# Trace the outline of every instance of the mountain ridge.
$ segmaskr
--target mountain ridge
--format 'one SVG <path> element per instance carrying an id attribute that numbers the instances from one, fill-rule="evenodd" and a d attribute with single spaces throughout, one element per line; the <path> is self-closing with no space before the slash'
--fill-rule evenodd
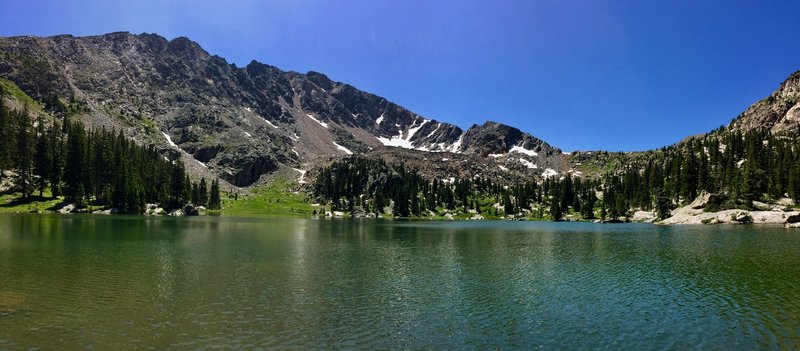
<path id="1" fill-rule="evenodd" d="M 78 116 L 90 125 L 123 129 L 138 141 L 159 143 L 165 153 L 174 158 L 182 158 L 191 171 L 202 173 L 205 168 L 213 168 L 223 179 L 236 186 L 252 185 L 263 175 L 288 167 L 298 169 L 311 167 L 320 159 L 353 153 L 365 153 L 381 147 L 398 147 L 426 152 L 473 153 L 510 153 L 515 145 L 486 146 L 477 144 L 488 139 L 479 137 L 487 128 L 496 134 L 496 126 L 473 126 L 468 132 L 455 125 L 423 117 L 384 98 L 330 79 L 324 74 L 312 71 L 304 74 L 280 69 L 254 60 L 240 69 L 219 56 L 209 54 L 198 44 L 183 36 L 170 40 L 156 34 L 117 32 L 103 35 L 82 37 L 67 35 L 48 37 L 25 36 L 0 38 L 0 75 L 14 82 L 37 100 L 83 101 L 88 108 Z M 527 162 L 559 167 L 560 150 L 511 126 L 504 131 L 513 134 L 514 141 L 542 149 L 552 160 L 529 153 Z"/>
<path id="2" fill-rule="evenodd" d="M 579 163 L 556 147 L 512 126 L 490 121 L 464 130 L 458 126 L 419 115 L 382 97 L 330 79 L 324 73 L 287 71 L 253 60 L 244 67 L 238 67 L 219 56 L 210 54 L 197 43 L 184 36 L 169 40 L 156 34 L 116 32 L 102 35 L 78 37 L 72 35 L 0 37 L 0 76 L 13 82 L 29 95 L 52 106 L 80 104 L 85 107 L 72 114 L 89 125 L 120 129 L 141 143 L 157 144 L 164 155 L 174 160 L 181 159 L 192 174 L 219 176 L 233 186 L 244 187 L 256 184 L 266 176 L 280 172 L 296 172 L 298 177 L 325 162 L 351 154 L 386 158 L 397 147 L 391 158 L 415 163 L 425 172 L 433 162 L 473 162 L 482 165 L 466 176 L 488 175 L 515 178 L 546 177 L 574 172 Z M 729 125 L 744 130 L 766 127 L 776 131 L 798 129 L 800 117 L 800 71 L 792 75 L 769 97 L 754 104 Z"/>

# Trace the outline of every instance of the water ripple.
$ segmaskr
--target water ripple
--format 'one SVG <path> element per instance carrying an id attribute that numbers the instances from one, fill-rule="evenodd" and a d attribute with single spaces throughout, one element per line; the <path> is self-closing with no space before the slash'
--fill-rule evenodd
<path id="1" fill-rule="evenodd" d="M 309 349 L 681 349 L 798 349 L 800 338 L 800 236 L 779 228 L 717 227 L 662 228 L 653 226 L 491 222 L 463 223 L 352 221 L 237 220 L 216 218 L 184 219 L 106 219 L 87 216 L 0 216 L 0 349 L 36 348 L 235 349 L 276 348 Z"/>

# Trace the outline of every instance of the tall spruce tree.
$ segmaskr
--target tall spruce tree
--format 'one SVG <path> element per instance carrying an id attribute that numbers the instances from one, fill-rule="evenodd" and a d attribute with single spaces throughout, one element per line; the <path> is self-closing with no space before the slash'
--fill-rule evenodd
<path id="1" fill-rule="evenodd" d="M 28 109 L 27 104 L 22 113 L 17 115 L 17 146 L 16 150 L 17 162 L 17 175 L 15 183 L 22 196 L 23 200 L 29 198 L 32 194 L 35 188 L 33 162 L 36 141 Z"/>
<path id="2" fill-rule="evenodd" d="M 52 177 L 51 173 L 53 164 L 52 158 L 53 152 L 51 145 L 49 145 L 49 139 L 44 124 L 44 120 L 41 116 L 37 119 L 36 134 L 36 142 L 34 156 L 34 173 L 39 176 L 36 179 L 36 187 L 39 193 L 39 196 L 42 197 L 44 191 L 48 184 L 48 182 Z"/>
<path id="3" fill-rule="evenodd" d="M 209 197 L 209 203 L 208 208 L 212 210 L 217 210 L 221 209 L 221 200 L 219 182 L 218 180 L 213 180 L 211 184 L 210 192 Z"/>

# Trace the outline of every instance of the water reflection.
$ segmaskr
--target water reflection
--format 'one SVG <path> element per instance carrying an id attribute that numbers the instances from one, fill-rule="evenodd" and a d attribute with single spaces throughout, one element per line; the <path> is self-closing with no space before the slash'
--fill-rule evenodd
<path id="1" fill-rule="evenodd" d="M 716 227 L 667 227 L 570 223 L 329 221 L 95 216 L 2 216 L 0 224 L 0 348 L 195 348 L 212 345 L 227 348 L 283 347 L 305 348 L 543 348 L 686 349 L 796 348 L 800 339 L 800 237 L 781 228 Z"/>

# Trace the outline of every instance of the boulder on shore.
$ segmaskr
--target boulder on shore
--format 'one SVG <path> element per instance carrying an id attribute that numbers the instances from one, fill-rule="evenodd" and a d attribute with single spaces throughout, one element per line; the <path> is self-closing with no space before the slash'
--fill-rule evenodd
<path id="1" fill-rule="evenodd" d="M 710 193 L 704 190 L 696 198 L 689 206 L 693 209 L 700 209 L 704 208 L 710 204 L 714 203 L 718 201 L 718 197 L 716 194 Z"/>
<path id="2" fill-rule="evenodd" d="M 639 210 L 641 211 L 636 211 L 633 215 L 632 220 L 636 222 L 652 222 L 656 220 L 657 218 L 656 214 L 653 212 L 647 211 L 643 211 Z"/>
<path id="3" fill-rule="evenodd" d="M 192 204 L 190 203 L 191 204 L 187 204 L 183 207 L 183 211 L 184 215 L 189 216 L 195 216 L 199 214 L 199 212 L 197 208 Z"/>
<path id="4" fill-rule="evenodd" d="M 763 202 L 757 201 L 752 201 L 752 204 L 754 208 L 758 210 L 765 211 L 771 210 L 771 206 L 770 205 Z"/>
<path id="5" fill-rule="evenodd" d="M 690 204 L 672 211 L 672 217 L 666 219 L 657 223 L 666 225 L 677 224 L 742 224 L 746 223 L 763 224 L 782 224 L 791 223 L 790 220 L 800 222 L 800 213 L 796 212 L 758 211 L 750 211 L 734 209 L 715 212 L 704 212 L 698 209 L 693 209 Z"/>
<path id="6" fill-rule="evenodd" d="M 480 215 L 482 214 L 475 214 L 469 219 L 472 220 L 484 220 L 484 216 Z"/>
<path id="7" fill-rule="evenodd" d="M 786 218 L 786 222 L 790 224 L 795 224 L 800 223 L 800 214 L 792 214 L 794 215 L 790 215 Z"/>

